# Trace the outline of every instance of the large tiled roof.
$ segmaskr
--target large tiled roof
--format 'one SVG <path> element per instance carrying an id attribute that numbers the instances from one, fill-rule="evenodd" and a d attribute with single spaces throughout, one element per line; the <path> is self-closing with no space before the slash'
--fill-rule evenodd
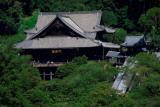
<path id="1" fill-rule="evenodd" d="M 61 21 L 65 22 L 66 25 L 71 27 L 71 28 L 75 30 L 79 33 L 88 38 L 88 37 L 91 38 L 95 38 L 97 30 L 97 29 L 99 30 L 103 30 L 95 26 L 100 25 L 102 12 L 100 11 L 90 11 L 85 12 L 41 12 L 41 13 L 38 17 L 38 18 L 35 28 L 32 29 L 25 32 L 31 35 L 30 38 L 34 37 L 37 34 L 42 31 L 57 18 L 61 19 Z"/>
<path id="2" fill-rule="evenodd" d="M 116 49 L 120 48 L 120 45 L 109 42 L 102 42 L 102 46 L 105 48 L 118 48 Z"/>
<path id="3" fill-rule="evenodd" d="M 101 31 L 105 31 L 111 33 L 115 32 L 115 30 L 114 29 L 106 28 L 105 26 L 101 25 L 100 26 L 102 12 L 100 11 L 83 11 L 79 12 L 41 12 L 38 17 L 37 22 L 34 28 L 29 30 L 26 30 L 27 36 L 26 40 L 23 41 L 23 42 L 16 44 L 17 49 L 18 48 L 25 49 L 39 49 L 58 48 L 68 48 L 93 47 L 102 45 L 104 47 L 110 48 L 110 47 L 114 48 L 118 48 L 121 46 L 110 43 L 100 43 L 95 40 L 97 32 Z M 78 39 L 74 37 L 70 37 L 69 35 L 65 35 L 65 37 L 61 37 L 61 35 L 58 36 L 60 37 L 56 37 L 56 35 L 51 35 L 49 38 L 48 36 L 41 38 L 38 37 L 39 34 L 43 33 L 47 28 L 51 26 L 54 21 L 56 21 L 56 19 L 60 20 L 60 21 L 72 30 L 77 33 L 77 35 L 83 37 Z"/>
<path id="4" fill-rule="evenodd" d="M 52 49 L 50 48 L 54 49 L 61 48 L 63 49 L 68 48 L 80 48 L 91 47 L 95 47 L 99 46 L 98 44 L 93 41 L 92 41 L 89 39 L 74 37 L 62 37 L 64 36 L 58 37 L 59 36 L 55 37 L 54 37 L 38 38 L 31 40 L 26 40 L 22 42 L 17 44 L 16 47 L 16 48 L 27 49 Z"/>

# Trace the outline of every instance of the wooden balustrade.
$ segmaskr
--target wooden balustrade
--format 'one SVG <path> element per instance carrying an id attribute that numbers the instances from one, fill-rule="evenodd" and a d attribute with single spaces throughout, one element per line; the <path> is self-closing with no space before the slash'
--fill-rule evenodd
<path id="1" fill-rule="evenodd" d="M 51 62 L 47 63 L 49 62 L 44 63 L 36 62 L 32 62 L 33 66 L 34 67 L 38 67 L 36 68 L 43 67 L 58 67 L 66 63 L 67 62 Z"/>

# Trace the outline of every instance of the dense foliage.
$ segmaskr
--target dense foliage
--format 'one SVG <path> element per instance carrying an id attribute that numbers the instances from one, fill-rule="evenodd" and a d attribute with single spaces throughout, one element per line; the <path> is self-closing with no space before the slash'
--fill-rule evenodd
<path id="1" fill-rule="evenodd" d="M 17 32 L 19 25 L 19 23 L 21 19 L 22 14 L 22 10 L 19 2 L 16 1 L 0 0 L 0 35 L 8 34 L 12 34 Z"/>
<path id="2" fill-rule="evenodd" d="M 114 96 L 116 96 L 115 90 L 111 89 L 111 85 L 113 81 L 114 77 L 117 73 L 117 70 L 109 64 L 105 62 L 98 62 L 100 63 L 94 62 L 89 62 L 83 58 L 75 58 L 77 59 L 70 63 L 60 67 L 57 73 L 58 73 L 59 77 L 53 81 L 47 82 L 48 83 L 43 83 L 39 86 L 43 91 L 47 91 L 49 96 L 53 101 L 53 103 L 54 107 L 58 107 L 62 106 L 67 107 L 67 106 L 71 107 L 71 106 L 75 107 L 80 106 L 90 106 L 92 107 L 98 105 L 96 104 L 103 105 L 108 105 L 112 100 L 107 98 L 112 98 L 111 94 L 112 95 L 114 100 Z M 95 97 L 93 102 L 92 98 Z M 107 92 L 106 90 L 112 90 Z M 103 99 L 100 98 L 102 97 Z"/>
<path id="3" fill-rule="evenodd" d="M 87 58 L 85 56 L 76 58 L 71 62 L 64 65 L 59 68 L 57 74 L 56 78 L 52 81 L 40 81 L 40 77 L 38 72 L 29 64 L 30 60 L 30 56 L 18 56 L 17 51 L 8 46 L 1 44 L 0 51 L 0 61 L 1 59 L 0 68 L 0 83 L 1 81 L 0 90 L 0 106 L 14 106 L 18 107 L 22 106 L 29 107 L 41 106 L 65 107 L 99 107 L 103 106 L 112 107 L 135 107 L 139 106 L 143 107 L 148 106 L 160 106 L 160 89 L 160 60 L 154 55 L 146 53 L 141 53 L 134 57 L 129 60 L 132 63 L 136 63 L 135 67 L 128 71 L 137 74 L 135 79 L 134 85 L 131 91 L 125 95 L 118 95 L 116 91 L 111 88 L 116 75 L 118 74 L 118 69 L 111 66 L 108 62 L 103 62 L 87 61 Z"/>
<path id="4" fill-rule="evenodd" d="M 5 22 L 5 26 L 11 27 L 14 28 L 19 26 L 15 26 L 16 22 L 18 25 L 19 21 L 19 17 L 23 15 L 31 15 L 34 9 L 40 9 L 40 11 L 80 11 L 97 10 L 101 10 L 104 12 L 103 16 L 103 20 L 104 22 L 107 26 L 122 27 L 126 29 L 128 31 L 144 31 L 143 27 L 140 28 L 135 26 L 139 25 L 138 24 L 139 17 L 143 14 L 149 9 L 153 7 L 157 7 L 160 6 L 160 4 L 158 0 L 153 0 L 155 1 L 149 0 L 121 0 L 123 1 L 115 0 L 66 0 L 47 0 L 47 2 L 44 0 L 0 0 L 0 11 L 2 16 L 1 17 L 2 22 Z M 9 23 L 13 22 L 13 25 L 8 24 L 7 25 L 7 21 L 11 21 Z M 6 34 L 7 32 L 2 33 L 2 29 L 0 34 Z M 17 30 L 15 28 L 14 32 L 10 32 L 13 33 Z M 5 29 L 9 30 L 11 29 L 7 28 Z M 152 13 L 152 10 L 151 12 L 148 13 Z M 5 19 L 7 18 L 8 20 Z"/>
<path id="5" fill-rule="evenodd" d="M 0 83 L 0 106 L 24 106 L 26 102 L 29 104 L 30 104 L 30 100 L 26 97 L 28 97 L 27 93 L 35 87 L 40 80 L 39 74 L 37 70 L 32 67 L 33 66 L 27 63 L 30 63 L 30 57 L 24 56 L 19 56 L 16 51 L 11 48 L 11 47 L 0 44 Z"/>
<path id="6" fill-rule="evenodd" d="M 145 32 L 147 35 L 151 40 L 152 45 L 156 47 L 160 47 L 160 8 L 155 7 L 150 9 L 149 9 L 146 14 L 141 15 L 140 20 L 139 18 L 139 23 L 142 24 L 140 25 L 144 27 Z"/>
<path id="7" fill-rule="evenodd" d="M 20 22 L 21 22 L 23 16 L 26 15 L 31 15 L 33 11 L 33 5 L 34 7 L 33 0 L 0 0 L 0 35 L 14 34 L 17 33 L 20 26 Z"/>
<path id="8" fill-rule="evenodd" d="M 15 34 L 19 29 L 22 18 L 23 17 L 28 15 L 32 15 L 32 13 L 34 9 L 38 9 L 41 11 L 52 11 L 50 12 L 57 11 L 83 11 L 98 10 L 102 10 L 103 13 L 102 18 L 103 23 L 107 26 L 109 26 L 126 30 L 129 34 L 132 33 L 138 32 L 140 33 L 144 33 L 150 41 L 152 41 L 151 45 L 156 48 L 160 46 L 160 36 L 159 38 L 160 32 L 160 27 L 159 29 L 160 21 L 159 17 L 160 10 L 159 6 L 160 6 L 159 0 L 153 0 L 155 1 L 149 0 L 99 0 L 48 0 L 47 1 L 43 0 L 0 0 L 0 35 L 13 34 Z M 124 36 L 120 35 L 118 40 L 112 38 L 117 38 L 115 37 L 107 38 L 108 40 L 106 41 L 117 43 L 124 42 L 121 40 L 124 40 Z"/>
<path id="9" fill-rule="evenodd" d="M 133 69 L 129 71 L 137 74 L 137 76 L 135 82 L 135 87 L 134 85 L 133 89 L 129 95 L 132 99 L 132 100 L 136 101 L 136 103 L 140 105 L 145 107 L 148 106 L 153 107 L 160 106 L 160 101 L 159 103 L 160 97 L 160 64 L 160 59 L 155 56 L 157 55 L 152 54 L 142 53 L 139 54 L 130 60 L 133 62 L 137 62 L 134 68 L 131 68 Z"/>

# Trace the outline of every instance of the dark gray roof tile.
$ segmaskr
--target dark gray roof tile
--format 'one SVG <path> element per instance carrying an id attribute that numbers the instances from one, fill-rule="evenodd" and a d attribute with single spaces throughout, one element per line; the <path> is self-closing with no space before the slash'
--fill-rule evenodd
<path id="1" fill-rule="evenodd" d="M 143 45 L 139 43 L 144 40 L 144 36 L 127 36 L 124 43 L 120 45 L 124 46 L 129 47 L 135 46 L 139 44 L 139 45 Z"/>
<path id="2" fill-rule="evenodd" d="M 20 43 L 16 45 L 17 48 L 26 49 L 50 49 L 53 48 L 51 49 L 63 48 L 61 49 L 66 48 L 76 48 L 91 47 L 96 47 L 100 45 L 96 43 L 95 42 L 90 40 L 90 39 L 83 38 L 73 37 L 64 37 L 60 36 L 62 37 L 53 37 L 55 38 L 51 37 L 41 38 L 31 40 L 27 40 Z"/>

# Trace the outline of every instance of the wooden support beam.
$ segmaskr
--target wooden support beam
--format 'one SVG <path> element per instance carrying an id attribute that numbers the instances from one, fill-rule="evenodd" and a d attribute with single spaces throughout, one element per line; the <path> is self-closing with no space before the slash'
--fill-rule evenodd
<path id="1" fill-rule="evenodd" d="M 51 70 L 50 72 L 50 80 L 54 79 L 53 78 L 53 74 Z"/>
<path id="2" fill-rule="evenodd" d="M 104 55 L 104 46 L 102 50 L 103 50 L 103 51 L 102 55 L 103 53 L 102 57 L 103 61 L 105 56 Z"/>
<path id="3" fill-rule="evenodd" d="M 43 80 L 45 80 L 45 70 L 43 73 Z"/>

